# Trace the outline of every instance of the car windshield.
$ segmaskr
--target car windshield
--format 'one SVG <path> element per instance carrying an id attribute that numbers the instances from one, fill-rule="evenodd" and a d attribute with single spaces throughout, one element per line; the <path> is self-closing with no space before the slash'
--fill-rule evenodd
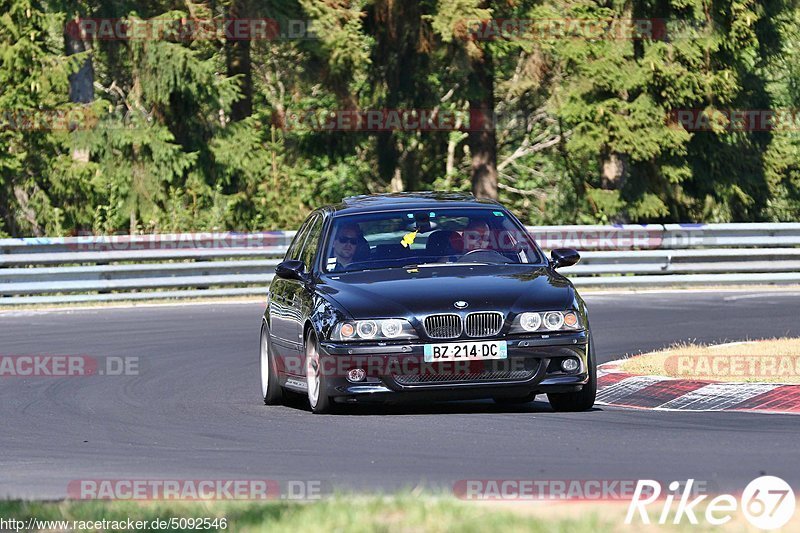
<path id="1" fill-rule="evenodd" d="M 474 264 L 522 264 L 541 263 L 543 258 L 525 230 L 503 210 L 495 208 L 462 208 L 458 209 L 420 209 L 341 216 L 334 219 L 325 248 L 323 269 L 327 272 L 357 271 L 412 266 L 417 267 Z"/>

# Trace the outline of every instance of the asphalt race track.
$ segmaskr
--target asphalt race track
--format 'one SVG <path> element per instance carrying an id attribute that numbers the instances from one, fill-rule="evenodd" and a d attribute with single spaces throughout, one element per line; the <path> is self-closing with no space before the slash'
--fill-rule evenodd
<path id="1" fill-rule="evenodd" d="M 764 473 L 781 476 L 794 487 L 800 486 L 800 417 L 785 415 L 635 411 L 602 407 L 586 413 L 556 414 L 545 401 L 510 408 L 486 401 L 386 408 L 359 407 L 334 416 L 313 416 L 299 400 L 289 406 L 266 407 L 259 400 L 258 348 L 260 303 L 74 310 L 53 312 L 15 311 L 0 314 L 0 355 L 66 354 L 139 357 L 139 376 L 0 378 L 0 497 L 64 498 L 69 481 L 79 479 L 239 479 L 322 480 L 326 488 L 391 490 L 419 485 L 447 489 L 460 479 L 626 480 L 648 478 L 664 481 L 698 479 L 721 491 L 741 491 L 748 481 Z M 800 292 L 741 292 L 586 294 L 600 361 L 685 340 L 717 342 L 800 334 Z"/>

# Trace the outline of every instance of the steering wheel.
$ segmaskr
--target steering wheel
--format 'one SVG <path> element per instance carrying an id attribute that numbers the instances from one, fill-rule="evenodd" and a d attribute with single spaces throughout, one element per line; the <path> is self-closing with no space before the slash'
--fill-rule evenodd
<path id="1" fill-rule="evenodd" d="M 498 253 L 494 250 L 488 249 L 483 248 L 485 249 L 475 249 L 470 251 L 463 254 L 461 258 L 466 257 L 472 254 L 483 252 L 491 252 Z"/>
<path id="2" fill-rule="evenodd" d="M 479 255 L 478 262 L 495 263 L 509 263 L 509 259 L 495 250 L 487 249 L 476 249 L 465 253 L 459 258 L 457 262 L 470 262 L 470 255 Z"/>

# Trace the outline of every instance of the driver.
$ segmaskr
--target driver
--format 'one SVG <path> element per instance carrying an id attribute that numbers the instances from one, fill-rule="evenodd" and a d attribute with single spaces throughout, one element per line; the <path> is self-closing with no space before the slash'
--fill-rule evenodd
<path id="1" fill-rule="evenodd" d="M 357 224 L 345 224 L 338 229 L 333 244 L 333 255 L 336 260 L 336 265 L 333 271 L 338 271 L 345 270 L 347 266 L 353 263 L 358 248 L 364 239 L 363 233 Z"/>
<path id="2" fill-rule="evenodd" d="M 482 249 L 490 249 L 490 243 L 491 237 L 489 225 L 484 221 L 479 219 L 473 219 L 468 224 L 463 231 L 464 252 Z"/>

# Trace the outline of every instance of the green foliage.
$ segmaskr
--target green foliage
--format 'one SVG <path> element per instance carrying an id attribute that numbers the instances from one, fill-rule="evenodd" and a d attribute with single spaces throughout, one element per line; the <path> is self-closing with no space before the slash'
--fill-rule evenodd
<path id="1" fill-rule="evenodd" d="M 531 224 L 620 222 L 796 220 L 800 214 L 800 118 L 791 129 L 738 131 L 721 122 L 708 131 L 688 131 L 674 119 L 675 110 L 798 109 L 800 101 L 800 7 L 787 0 L 677 0 L 603 3 L 592 0 L 424 0 L 416 3 L 385 0 L 258 2 L 243 0 L 177 2 L 173 0 L 46 2 L 0 0 L 0 235 L 283 229 L 296 227 L 311 209 L 353 194 L 398 190 L 469 190 L 472 160 L 467 133 L 476 115 L 470 113 L 472 68 L 491 57 L 500 198 Z M 85 51 L 69 54 L 64 29 L 75 16 L 121 18 L 136 22 L 229 17 L 234 10 L 241 17 L 275 18 L 285 33 L 289 21 L 301 21 L 311 33 L 300 39 L 252 40 L 248 49 L 252 78 L 252 116 L 232 121 L 231 108 L 243 95 L 242 75 L 228 75 L 231 41 L 222 36 L 194 40 L 165 35 L 158 39 L 106 40 L 84 36 Z M 459 117 L 456 130 L 327 131 L 324 124 L 300 120 L 332 110 L 433 110 Z M 479 39 L 472 32 L 489 20 L 616 22 L 618 29 L 631 20 L 655 20 L 667 33 L 628 38 L 616 30 L 603 37 L 547 32 Z M 89 59 L 93 69 L 94 102 L 81 104 L 70 102 L 70 80 Z"/>
<path id="2" fill-rule="evenodd" d="M 48 30 L 59 18 L 41 10 L 36 2 L 3 0 L 0 4 L 0 122 L 0 191 L 0 233 L 24 234 L 62 231 L 61 221 L 63 214 L 47 193 L 50 186 L 48 176 L 50 163 L 49 158 L 43 155 L 57 153 L 64 150 L 63 137 L 48 135 L 47 124 L 68 110 L 64 100 L 67 90 L 67 67 L 59 51 L 58 43 Z"/>

